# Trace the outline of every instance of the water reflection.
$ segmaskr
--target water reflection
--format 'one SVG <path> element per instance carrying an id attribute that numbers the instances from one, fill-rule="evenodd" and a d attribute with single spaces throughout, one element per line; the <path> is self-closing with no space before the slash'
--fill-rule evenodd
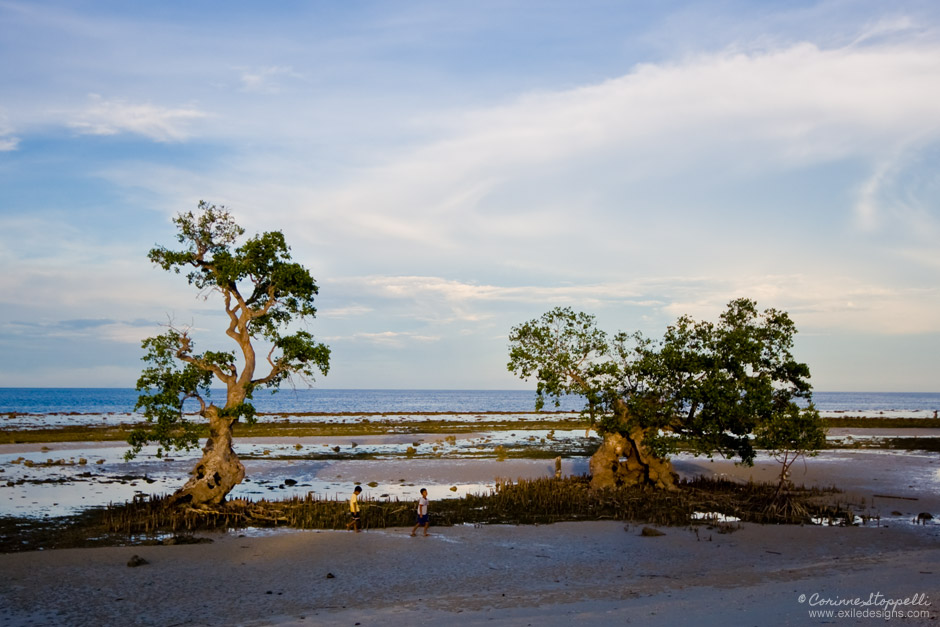
<path id="1" fill-rule="evenodd" d="M 428 489 L 431 500 L 462 497 L 469 493 L 485 493 L 494 488 L 496 478 L 531 478 L 554 475 L 554 461 L 544 459 L 515 459 L 501 462 L 491 457 L 471 459 L 453 458 L 408 459 L 400 455 L 407 443 L 363 445 L 361 452 L 364 459 L 307 459 L 313 450 L 319 451 L 321 444 L 273 446 L 248 442 L 237 445 L 239 455 L 245 455 L 246 479 L 232 491 L 229 498 L 278 499 L 311 494 L 316 498 L 345 499 L 356 483 L 361 485 L 366 499 L 416 500 L 421 487 Z M 198 456 L 198 452 L 157 459 L 155 447 L 145 448 L 137 459 L 128 462 L 122 458 L 127 445 L 92 443 L 49 446 L 42 450 L 0 454 L 0 515 L 39 517 L 67 515 L 85 508 L 125 502 L 139 496 L 168 494 L 183 484 Z M 568 458 L 563 463 L 563 474 L 582 474 L 588 470 L 586 458 Z M 457 442 L 450 450 L 479 445 Z M 376 453 L 389 454 L 389 459 L 371 459 Z M 269 454 L 250 458 L 259 451 L 270 450 Z M 490 441 L 506 442 L 505 438 L 494 438 Z"/>

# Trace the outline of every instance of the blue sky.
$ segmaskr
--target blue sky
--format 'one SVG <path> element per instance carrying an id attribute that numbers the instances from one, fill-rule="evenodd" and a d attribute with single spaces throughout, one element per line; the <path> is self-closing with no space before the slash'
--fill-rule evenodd
<path id="1" fill-rule="evenodd" d="M 133 386 L 140 369 L 140 340 L 172 323 L 192 327 L 199 349 L 225 347 L 218 299 L 198 297 L 181 279 L 153 268 L 145 256 L 151 246 L 175 244 L 171 217 L 203 200 L 226 205 L 249 232 L 284 230 L 297 260 L 309 267 L 321 286 L 313 332 L 333 348 L 332 369 L 319 388 L 528 388 L 506 371 L 508 330 L 560 304 L 596 314 L 601 328 L 659 334 L 681 314 L 713 320 L 737 296 L 789 312 L 799 328 L 795 355 L 809 364 L 818 390 L 938 391 L 940 354 L 940 5 L 932 1 L 696 2 L 81 2 L 0 2 L 0 386 Z"/>

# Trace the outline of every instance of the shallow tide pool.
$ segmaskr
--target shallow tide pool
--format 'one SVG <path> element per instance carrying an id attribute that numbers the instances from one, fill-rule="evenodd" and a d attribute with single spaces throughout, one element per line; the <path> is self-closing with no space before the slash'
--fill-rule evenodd
<path id="1" fill-rule="evenodd" d="M 356 484 L 364 489 L 364 498 L 416 500 L 421 487 L 427 488 L 431 499 L 455 498 L 471 493 L 486 493 L 495 486 L 495 480 L 554 476 L 555 459 L 494 459 L 493 448 L 511 441 L 508 433 L 478 434 L 451 442 L 435 437 L 417 447 L 429 456 L 404 457 L 403 452 L 415 443 L 412 438 L 397 442 L 331 443 L 320 442 L 321 438 L 310 438 L 296 442 L 237 442 L 236 449 L 246 468 L 246 479 L 231 492 L 229 499 L 280 499 L 311 494 L 318 498 L 346 499 Z M 85 508 L 121 503 L 143 496 L 168 494 L 183 484 L 199 456 L 198 451 L 158 458 L 153 447 L 145 448 L 139 457 L 129 462 L 122 458 L 128 446 L 117 443 L 65 443 L 45 446 L 8 445 L 0 450 L 18 449 L 0 454 L 0 515 L 36 517 L 69 515 Z M 587 473 L 586 457 L 568 457 L 562 461 L 563 475 Z M 559 433 L 553 436 L 564 440 L 572 435 Z M 478 456 L 489 450 L 489 457 Z"/>

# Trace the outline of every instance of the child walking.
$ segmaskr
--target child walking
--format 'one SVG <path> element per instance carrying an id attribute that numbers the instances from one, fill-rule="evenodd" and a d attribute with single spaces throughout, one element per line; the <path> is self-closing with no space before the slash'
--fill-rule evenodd
<path id="1" fill-rule="evenodd" d="M 423 488 L 420 490 L 421 496 L 418 502 L 417 509 L 417 521 L 411 532 L 411 536 L 414 537 L 418 528 L 423 525 L 424 529 L 424 536 L 428 536 L 429 518 L 429 513 L 428 508 L 429 502 L 427 498 L 427 490 Z"/>
<path id="2" fill-rule="evenodd" d="M 361 486 L 356 486 L 349 500 L 351 520 L 347 525 L 347 530 L 354 529 L 357 533 L 360 532 L 359 523 L 360 525 L 360 507 L 358 497 L 362 490 Z"/>

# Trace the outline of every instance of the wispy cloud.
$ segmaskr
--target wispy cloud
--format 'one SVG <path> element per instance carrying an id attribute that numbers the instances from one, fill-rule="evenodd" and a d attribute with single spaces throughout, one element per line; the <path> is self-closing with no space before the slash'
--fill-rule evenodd
<path id="1" fill-rule="evenodd" d="M 0 109 L 0 152 L 11 151 L 16 150 L 19 144 L 20 140 L 15 134 L 13 129 L 9 124 L 7 114 Z"/>
<path id="2" fill-rule="evenodd" d="M 920 35 L 928 35 L 930 29 L 917 23 L 912 17 L 903 14 L 883 17 L 868 25 L 854 38 L 851 45 L 859 45 L 867 43 L 877 43 L 885 38 L 895 39 L 898 35 L 910 39 L 916 39 Z"/>
<path id="3" fill-rule="evenodd" d="M 94 94 L 89 97 L 90 103 L 83 111 L 75 115 L 69 125 L 79 133 L 93 135 L 114 135 L 122 133 L 137 134 L 159 142 L 181 141 L 186 139 L 191 135 L 190 128 L 193 122 L 208 117 L 208 114 L 193 107 L 175 108 L 160 107 L 147 103 L 132 103 L 122 100 L 108 100 Z"/>
<path id="4" fill-rule="evenodd" d="M 281 90 L 280 78 L 294 79 L 299 79 L 303 76 L 290 67 L 274 66 L 241 70 L 240 79 L 243 91 L 265 94 L 278 94 Z"/>
<path id="5" fill-rule="evenodd" d="M 684 292 L 676 292 L 662 310 L 674 317 L 687 314 L 699 319 L 715 319 L 732 298 L 747 297 L 756 300 L 760 308 L 771 307 L 789 312 L 799 328 L 809 332 L 862 333 L 889 335 L 940 333 L 940 319 L 935 313 L 940 307 L 940 288 L 888 286 L 850 276 L 775 275 L 769 276 L 738 277 L 719 286 L 706 283 Z"/>
<path id="6" fill-rule="evenodd" d="M 638 284 L 621 282 L 604 284 L 538 286 L 506 286 L 471 283 L 434 276 L 378 276 L 335 278 L 327 282 L 355 287 L 363 293 L 388 299 L 423 300 L 429 297 L 448 303 L 462 303 L 492 301 L 539 302 L 579 302 L 590 304 L 612 299 L 629 300 L 639 295 Z"/>
<path id="7" fill-rule="evenodd" d="M 908 45 L 893 43 L 825 49 L 807 42 L 758 52 L 727 51 L 696 55 L 669 63 L 642 64 L 618 78 L 568 90 L 530 93 L 499 106 L 478 108 L 427 119 L 427 139 L 388 153 L 386 161 L 348 174 L 337 183 L 297 192 L 277 219 L 303 219 L 315 233 L 331 227 L 347 238 L 465 254 L 482 242 L 555 242 L 596 237 L 596 222 L 606 220 L 612 228 L 635 227 L 626 208 L 652 193 L 660 200 L 660 211 L 697 186 L 707 190 L 718 182 L 733 186 L 754 177 L 848 161 L 871 168 L 874 186 L 885 154 L 903 155 L 940 138 L 940 46 L 927 41 Z M 880 213 L 873 194 L 862 190 L 857 212 L 868 225 Z M 675 190 L 669 182 L 682 178 L 684 187 Z"/>
<path id="8" fill-rule="evenodd" d="M 0 129 L 0 152 L 11 151 L 15 150 L 18 148 L 20 140 L 16 137 L 9 133 L 5 133 Z"/>
<path id="9" fill-rule="evenodd" d="M 412 332 L 388 331 L 381 332 L 364 332 L 356 333 L 346 337 L 340 336 L 329 336 L 325 338 L 328 341 L 343 341 L 364 342 L 382 346 L 399 348 L 404 346 L 411 342 L 435 342 L 441 339 L 439 336 L 430 336 Z"/>
<path id="10" fill-rule="evenodd" d="M 374 312 L 374 308 L 362 305 L 353 304 L 342 307 L 329 307 L 318 311 L 318 317 L 322 318 L 341 319 L 358 317 L 367 315 Z"/>
<path id="11" fill-rule="evenodd" d="M 152 321 L 142 320 L 125 321 L 109 319 L 67 319 L 63 320 L 33 321 L 14 320 L 0 324 L 0 336 L 14 336 L 38 339 L 52 338 L 61 339 L 82 339 L 101 340 L 109 342 L 139 344 L 144 338 L 154 334 L 155 325 Z"/>
<path id="12" fill-rule="evenodd" d="M 167 316 L 200 330 L 217 331 L 219 310 L 145 262 L 152 243 L 172 244 L 174 231 L 167 217 L 204 199 L 229 206 L 248 231 L 284 229 L 296 259 L 312 270 L 322 288 L 312 331 L 337 338 L 336 368 L 357 386 L 364 370 L 377 382 L 395 368 L 400 378 L 465 381 L 484 361 L 502 368 L 505 331 L 558 304 L 597 313 L 604 326 L 656 333 L 682 313 L 712 320 L 732 298 L 744 296 L 791 312 L 801 330 L 817 337 L 853 333 L 887 343 L 889 334 L 939 333 L 937 289 L 940 177 L 940 12 L 928 2 L 818 2 L 799 6 L 680 2 L 638 14 L 613 2 L 554 6 L 536 19 L 518 4 L 442 6 L 419 3 L 397 12 L 372 4 L 328 10 L 306 5 L 271 11 L 246 5 L 220 15 L 212 3 L 156 10 L 143 5 L 133 10 L 0 1 L 0 13 L 12 26 L 2 37 L 21 62 L 0 67 L 7 84 L 0 120 L 0 154 L 4 155 L 0 258 L 0 299 L 11 319 L 36 321 L 84 346 L 109 334 L 131 340 L 139 330 L 123 321 Z M 140 137 L 117 150 L 88 136 Z M 842 369 L 837 352 L 818 345 L 832 372 Z M 68 326 L 59 319 L 114 320 L 114 324 Z M 453 350 L 473 355 L 451 376 Z M 936 375 L 906 371 L 933 386 Z"/>
<path id="13" fill-rule="evenodd" d="M 886 154 L 868 180 L 861 186 L 858 203 L 856 207 L 861 225 L 869 230 L 906 228 L 911 236 L 920 236 L 933 243 L 940 227 L 940 213 L 936 209 L 936 199 L 940 189 L 940 175 L 937 168 L 940 163 L 940 142 L 933 142 L 926 138 L 923 142 L 893 154 Z"/>
<path id="14" fill-rule="evenodd" d="M 659 313 L 658 319 L 668 323 L 684 313 L 699 319 L 715 319 L 732 299 L 743 297 L 755 299 L 761 308 L 772 307 L 792 312 L 801 324 L 816 330 L 837 330 L 883 334 L 940 333 L 940 319 L 934 313 L 940 309 L 940 288 L 922 288 L 886 287 L 874 282 L 865 282 L 849 276 L 779 275 L 744 275 L 732 277 L 649 277 L 637 280 L 570 286 L 503 286 L 470 284 L 438 277 L 369 277 L 342 280 L 347 285 L 355 286 L 360 298 L 372 298 L 413 302 L 424 318 L 440 323 L 479 321 L 495 317 L 500 309 L 520 310 L 520 304 L 531 310 L 533 305 L 546 309 L 556 306 L 569 306 L 586 311 L 620 311 L 640 309 Z M 631 325 L 630 319 L 624 319 L 624 326 Z M 377 304 L 376 310 L 389 309 Z"/>

